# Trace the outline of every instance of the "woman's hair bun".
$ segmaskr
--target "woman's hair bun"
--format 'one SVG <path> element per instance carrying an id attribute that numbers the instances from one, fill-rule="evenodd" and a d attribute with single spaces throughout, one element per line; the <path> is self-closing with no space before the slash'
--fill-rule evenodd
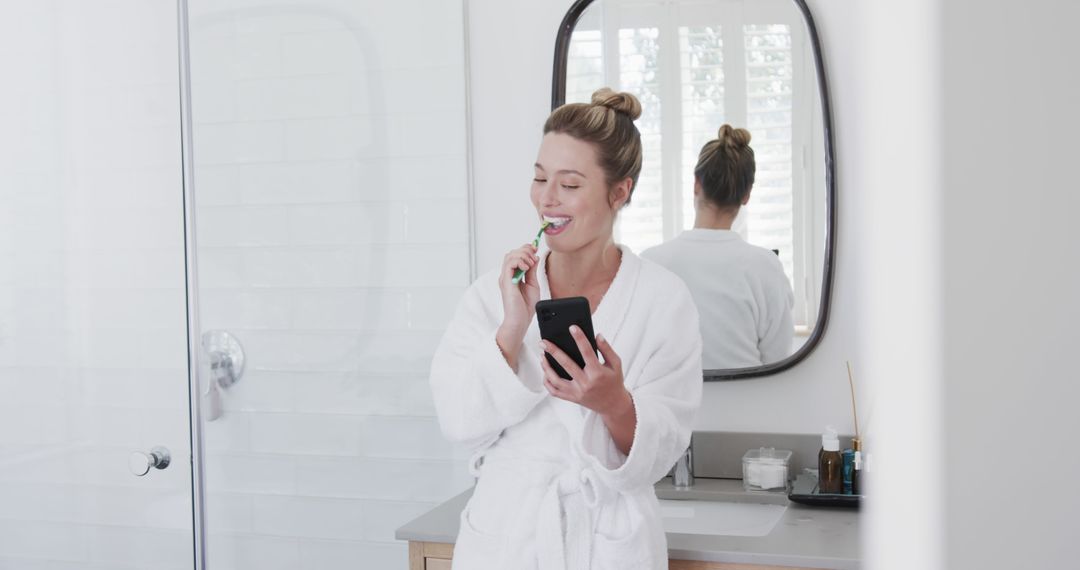
<path id="1" fill-rule="evenodd" d="M 748 130 L 740 128 L 735 128 L 728 124 L 723 124 L 718 131 L 718 140 L 722 145 L 734 147 L 743 147 L 748 146 L 751 140 L 751 135 Z"/>
<path id="2" fill-rule="evenodd" d="M 594 92 L 591 101 L 592 105 L 607 107 L 617 112 L 623 113 L 629 116 L 631 120 L 635 120 L 639 118 L 642 112 L 642 107 L 638 99 L 632 94 L 625 92 L 616 92 L 609 88 L 605 87 Z"/>

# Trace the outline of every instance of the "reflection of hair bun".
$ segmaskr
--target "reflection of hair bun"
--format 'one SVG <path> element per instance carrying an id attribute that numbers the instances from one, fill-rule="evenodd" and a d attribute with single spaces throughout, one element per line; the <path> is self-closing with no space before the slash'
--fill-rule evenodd
<path id="1" fill-rule="evenodd" d="M 640 117 L 642 110 L 640 102 L 634 95 L 624 92 L 615 92 L 609 88 L 605 87 L 594 92 L 591 101 L 592 105 L 603 106 L 628 115 L 632 121 Z"/>
<path id="2" fill-rule="evenodd" d="M 749 131 L 741 128 L 735 128 L 728 124 L 723 124 L 718 131 L 718 141 L 725 146 L 734 147 L 744 147 L 748 146 L 751 140 L 751 135 Z"/>

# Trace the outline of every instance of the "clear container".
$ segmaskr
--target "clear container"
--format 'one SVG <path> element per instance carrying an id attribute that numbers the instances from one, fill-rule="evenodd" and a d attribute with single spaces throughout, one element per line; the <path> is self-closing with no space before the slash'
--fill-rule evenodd
<path id="1" fill-rule="evenodd" d="M 792 451 L 761 447 L 757 449 L 752 449 L 746 452 L 743 457 L 743 480 L 744 488 L 749 491 L 787 491 L 789 483 L 790 463 Z"/>

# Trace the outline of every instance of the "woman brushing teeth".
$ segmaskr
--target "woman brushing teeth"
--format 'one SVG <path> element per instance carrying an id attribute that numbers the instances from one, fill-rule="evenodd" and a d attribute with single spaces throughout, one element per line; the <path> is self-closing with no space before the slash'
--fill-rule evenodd
<path id="1" fill-rule="evenodd" d="M 689 443 L 692 422 L 702 396 L 701 343 L 696 310 L 685 284 L 675 275 L 614 242 L 613 229 L 619 210 L 629 202 L 642 165 L 640 136 L 633 122 L 641 113 L 640 103 L 632 95 L 603 89 L 595 93 L 591 104 L 568 104 L 554 111 L 545 124 L 529 196 L 541 220 L 547 224 L 543 231 L 549 251 L 541 258 L 532 242 L 506 253 L 501 268 L 482 276 L 468 289 L 434 356 L 430 378 L 441 428 L 448 439 L 465 444 L 473 453 L 470 467 L 479 480 L 462 517 L 452 565 L 456 569 L 667 569 L 667 548 L 653 484 L 664 476 Z M 594 354 L 581 330 L 571 329 L 585 360 L 583 368 L 552 344 L 541 340 L 535 321 L 535 305 L 541 298 L 587 297 L 600 356 Z M 543 357 L 550 353 L 573 379 L 561 379 Z M 525 270 L 525 278 L 516 284 L 514 273 Z"/>

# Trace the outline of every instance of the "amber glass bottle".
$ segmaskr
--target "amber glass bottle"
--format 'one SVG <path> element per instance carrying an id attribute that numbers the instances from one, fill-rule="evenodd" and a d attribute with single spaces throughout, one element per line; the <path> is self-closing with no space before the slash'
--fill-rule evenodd
<path id="1" fill-rule="evenodd" d="M 824 447 L 819 460 L 819 493 L 841 494 L 843 490 L 843 479 L 842 472 L 843 460 L 842 455 L 839 451 L 839 443 L 838 439 L 830 439 L 824 442 Z"/>

